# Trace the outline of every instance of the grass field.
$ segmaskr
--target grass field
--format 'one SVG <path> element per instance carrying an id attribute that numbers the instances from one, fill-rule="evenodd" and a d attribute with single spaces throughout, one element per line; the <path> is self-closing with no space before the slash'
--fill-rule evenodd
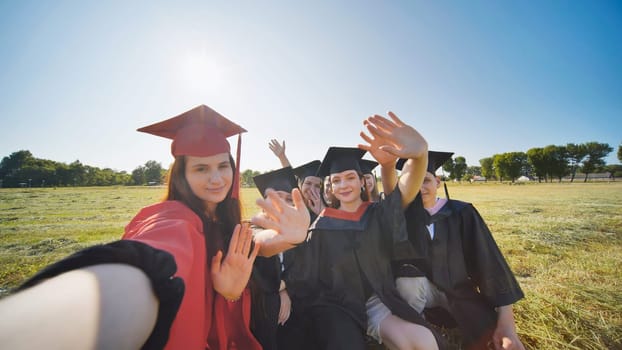
<path id="1" fill-rule="evenodd" d="M 487 222 L 526 294 L 526 298 L 514 306 L 519 334 L 528 349 L 622 349 L 622 182 L 598 183 L 527 184 L 511 186 L 507 184 L 449 184 L 451 197 L 473 202 Z M 103 187 L 93 188 L 0 189 L 0 296 L 8 294 L 11 289 L 40 268 L 77 250 L 93 244 L 115 240 L 122 234 L 124 226 L 141 207 L 159 200 L 164 195 L 164 187 Z M 246 218 L 257 212 L 254 202 L 258 195 L 256 189 L 242 189 Z"/>

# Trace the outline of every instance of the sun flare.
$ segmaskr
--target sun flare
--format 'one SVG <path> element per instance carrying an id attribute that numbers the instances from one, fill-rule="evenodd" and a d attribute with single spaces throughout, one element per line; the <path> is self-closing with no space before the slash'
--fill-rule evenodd
<path id="1" fill-rule="evenodd" d="M 224 67 L 216 58 L 211 56 L 206 53 L 189 53 L 181 58 L 181 77 L 185 85 L 194 89 L 204 89 L 209 87 L 214 88 L 221 86 L 224 82 Z"/>

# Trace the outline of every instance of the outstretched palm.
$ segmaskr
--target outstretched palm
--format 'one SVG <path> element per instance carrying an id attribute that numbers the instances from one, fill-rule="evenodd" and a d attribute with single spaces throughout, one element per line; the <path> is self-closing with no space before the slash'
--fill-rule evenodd
<path id="1" fill-rule="evenodd" d="M 266 198 L 261 198 L 256 201 L 257 205 L 263 209 L 263 212 L 255 216 L 251 219 L 252 223 L 263 228 L 276 231 L 287 242 L 293 244 L 297 244 L 303 241 L 307 236 L 307 232 L 310 222 L 310 215 L 299 189 L 295 188 L 292 192 L 292 198 L 295 206 L 288 205 L 275 191 L 270 189 L 266 191 Z"/>
<path id="2" fill-rule="evenodd" d="M 361 136 L 369 145 L 359 145 L 360 148 L 369 151 L 379 163 L 384 164 L 383 161 L 388 161 L 392 156 L 394 161 L 396 157 L 403 158 L 417 158 L 423 155 L 427 152 L 427 142 L 416 130 L 402 121 L 394 114 L 394 113 L 390 112 L 388 114 L 391 120 L 376 114 L 366 119 L 364 123 L 372 137 L 366 135 L 365 133 L 361 132 Z"/>
<path id="3" fill-rule="evenodd" d="M 272 139 L 269 144 L 269 147 L 272 152 L 278 157 L 282 157 L 285 153 L 285 141 L 283 141 L 281 145 L 278 140 L 274 139 Z"/>
<path id="4" fill-rule="evenodd" d="M 368 143 L 367 148 L 360 147 L 371 153 L 372 156 L 381 164 L 388 164 L 397 160 L 396 156 L 388 152 L 381 149 L 380 147 L 387 144 L 387 140 L 383 138 L 375 136 L 373 137 L 369 136 L 361 131 L 360 136 Z"/>
<path id="5" fill-rule="evenodd" d="M 222 259 L 223 251 L 219 251 L 212 259 L 211 272 L 213 287 L 216 291 L 227 299 L 237 299 L 242 293 L 248 283 L 252 270 L 253 264 L 258 252 L 258 245 L 255 246 L 251 253 L 250 250 L 252 239 L 252 234 L 249 224 L 238 225 L 235 227 L 226 256 Z"/>

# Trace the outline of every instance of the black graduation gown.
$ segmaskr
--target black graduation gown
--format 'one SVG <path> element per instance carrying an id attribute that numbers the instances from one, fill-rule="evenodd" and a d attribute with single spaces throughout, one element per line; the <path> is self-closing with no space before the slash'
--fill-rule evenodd
<path id="1" fill-rule="evenodd" d="M 288 273 L 288 290 L 299 300 L 303 300 L 304 308 L 313 316 L 317 310 L 339 310 L 358 326 L 359 333 L 364 335 L 367 324 L 366 301 L 374 292 L 396 316 L 414 323 L 427 325 L 426 321 L 400 297 L 395 287 L 391 266 L 391 258 L 410 256 L 412 248 L 407 238 L 406 225 L 401 204 L 401 193 L 397 188 L 393 193 L 377 203 L 365 202 L 354 214 L 330 208 L 325 209 L 311 226 L 308 241 L 295 249 L 296 256 L 294 265 Z M 444 340 L 433 331 L 441 349 L 445 346 Z M 311 329 L 318 329 L 318 325 L 311 325 Z"/>
<path id="2" fill-rule="evenodd" d="M 251 320 L 250 324 L 252 333 L 262 346 L 264 350 L 277 350 L 277 339 L 278 317 L 280 306 L 280 301 L 279 290 L 281 278 L 281 262 L 278 254 L 271 257 L 262 257 L 258 256 L 254 262 L 251 280 L 252 286 Z"/>
<path id="3" fill-rule="evenodd" d="M 449 312 L 461 330 L 466 344 L 485 344 L 496 326 L 497 316 L 494 307 L 513 304 L 525 296 L 521 289 L 486 224 L 472 204 L 451 199 L 436 214 L 429 216 L 419 197 L 405 211 L 409 238 L 416 250 L 415 258 L 407 262 L 416 267 L 447 296 L 449 303 Z M 398 268 L 395 276 L 415 276 L 408 273 L 408 269 Z M 430 237 L 426 224 L 434 223 L 434 239 Z"/>

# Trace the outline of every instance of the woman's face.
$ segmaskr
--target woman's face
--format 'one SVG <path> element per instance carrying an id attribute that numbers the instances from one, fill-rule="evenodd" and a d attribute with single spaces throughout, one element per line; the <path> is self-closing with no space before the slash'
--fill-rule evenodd
<path id="1" fill-rule="evenodd" d="M 350 203 L 360 200 L 361 188 L 363 184 L 361 179 L 355 170 L 347 170 L 343 172 L 331 174 L 330 178 L 332 191 L 333 195 L 343 204 Z"/>
<path id="2" fill-rule="evenodd" d="M 429 172 L 426 172 L 423 183 L 420 190 L 424 204 L 424 206 L 432 206 L 436 202 L 437 190 L 440 185 L 440 180 L 436 176 Z"/>
<path id="3" fill-rule="evenodd" d="M 289 205 L 293 206 L 294 205 L 293 200 L 291 193 L 283 191 L 276 191 L 277 195 Z"/>
<path id="4" fill-rule="evenodd" d="M 330 199 L 330 194 L 332 191 L 331 187 L 330 176 L 326 176 L 324 180 L 324 199 L 328 201 L 329 197 Z"/>
<path id="5" fill-rule="evenodd" d="M 303 195 L 306 199 L 310 197 L 308 193 L 313 190 L 316 190 L 316 193 L 320 193 L 321 189 L 321 185 L 322 181 L 320 177 L 311 176 L 307 176 L 304 180 L 301 186 L 301 190 Z"/>
<path id="6" fill-rule="evenodd" d="M 232 185 L 233 179 L 233 169 L 231 165 L 228 153 L 222 153 L 207 157 L 202 157 L 186 156 L 186 162 L 185 173 L 186 179 L 193 193 L 202 200 L 204 201 L 208 208 L 213 208 L 225 199 Z"/>
<path id="7" fill-rule="evenodd" d="M 373 191 L 374 188 L 376 184 L 375 181 L 373 174 L 364 174 L 364 177 L 367 189 L 369 192 Z"/>

